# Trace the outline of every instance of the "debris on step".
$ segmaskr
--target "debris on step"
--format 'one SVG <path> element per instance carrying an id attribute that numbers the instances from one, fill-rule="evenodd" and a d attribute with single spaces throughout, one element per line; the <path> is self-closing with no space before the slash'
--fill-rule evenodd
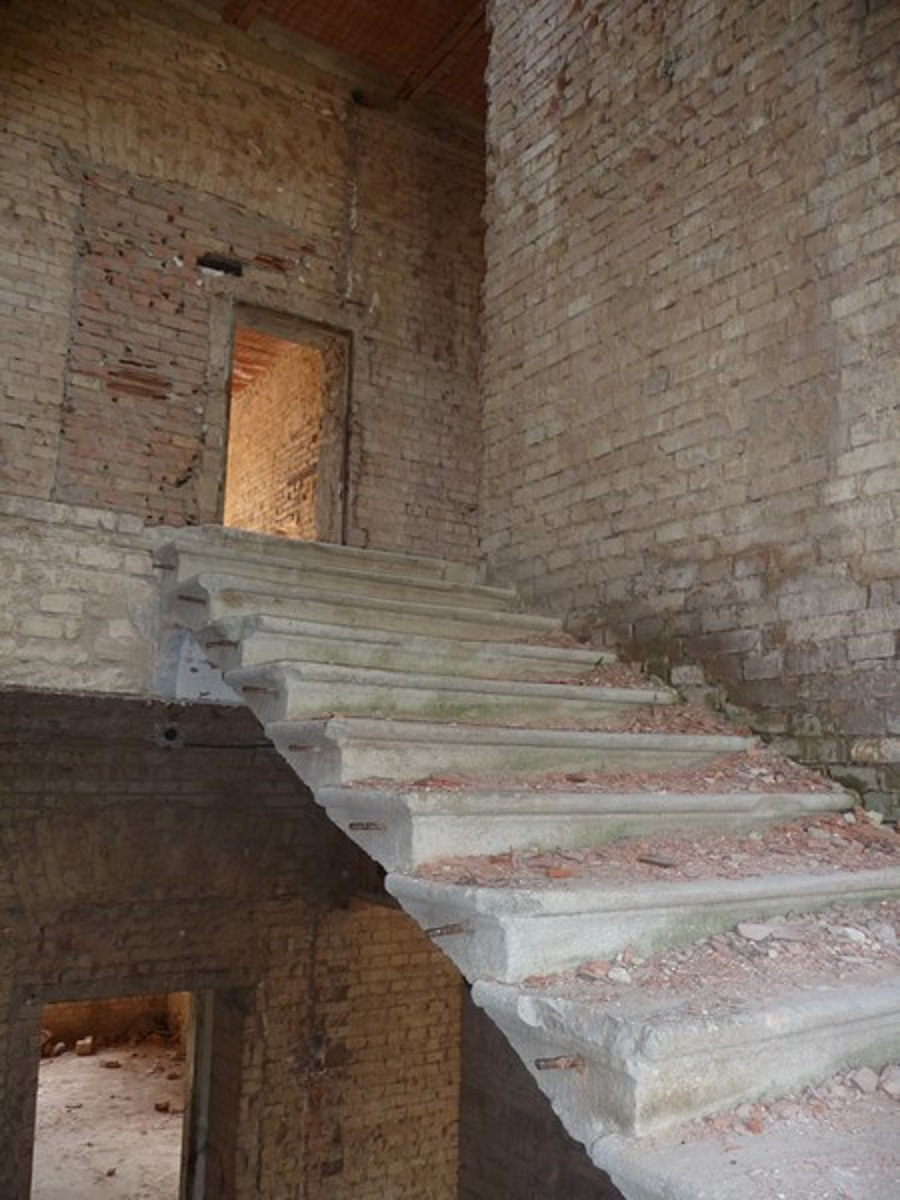
<path id="1" fill-rule="evenodd" d="M 478 790 L 520 792 L 643 792 L 660 794 L 753 792 L 760 793 L 832 793 L 837 798 L 845 794 L 821 774 L 786 759 L 768 747 L 754 746 L 744 751 L 723 754 L 697 766 L 676 768 L 672 770 L 547 772 L 513 779 L 498 775 L 480 774 L 477 779 Z M 411 780 L 371 777 L 354 781 L 358 788 L 369 787 L 389 791 L 405 790 L 411 787 L 449 791 L 470 788 L 474 778 L 461 774 L 440 773 Z"/>
<path id="2" fill-rule="evenodd" d="M 876 1070 L 870 1067 L 854 1068 L 834 1075 L 813 1087 L 807 1087 L 797 1094 L 792 1093 L 769 1100 L 739 1106 L 729 1112 L 699 1119 L 682 1128 L 681 1133 L 685 1141 L 702 1138 L 708 1133 L 734 1134 L 746 1131 L 756 1134 L 785 1123 L 801 1120 L 837 1120 L 866 1097 L 885 1098 L 898 1106 L 897 1118 L 900 1122 L 900 1062 L 891 1062 Z M 900 1167 L 900 1145 L 896 1164 Z"/>
<path id="3" fill-rule="evenodd" d="M 685 948 L 668 950 L 642 958 L 628 948 L 611 960 L 588 961 L 568 973 L 525 978 L 522 987 L 601 1005 L 620 1001 L 622 977 L 614 972 L 624 966 L 634 989 L 648 998 L 679 996 L 679 1005 L 671 1011 L 670 1020 L 701 1013 L 713 1019 L 730 1011 L 736 1003 L 769 998 L 775 990 L 804 989 L 825 978 L 835 983 L 873 983 L 900 971 L 900 900 L 884 900 L 867 907 L 839 906 L 821 911 L 773 917 L 764 924 L 755 922 L 751 939 L 743 922 L 734 930 L 709 936 Z"/>
<path id="4" fill-rule="evenodd" d="M 598 703 L 595 711 L 569 714 L 557 712 L 490 716 L 478 711 L 469 716 L 456 714 L 449 724 L 460 726 L 470 725 L 498 729 L 578 730 L 610 733 L 720 736 L 748 738 L 754 736 L 749 728 L 729 721 L 709 710 L 679 703 L 638 704 L 607 711 Z M 305 720 L 354 717 L 354 713 L 349 707 L 341 706 L 329 711 L 303 715 Z M 436 719 L 434 714 L 409 712 L 398 718 L 411 723 L 431 723 Z M 609 698 L 608 703 L 616 703 L 615 699 Z"/>
<path id="5" fill-rule="evenodd" d="M 896 1200 L 900 1193 L 900 1105 L 881 1085 L 871 1094 L 856 1087 L 851 1070 L 797 1096 L 788 1096 L 762 1105 L 742 1106 L 734 1112 L 696 1122 L 664 1135 L 636 1140 L 614 1137 L 594 1142 L 592 1159 L 609 1173 L 623 1194 L 679 1200 Z M 895 1062 L 880 1073 L 889 1077 L 899 1066 Z"/>
<path id="6" fill-rule="evenodd" d="M 749 727 L 730 721 L 708 709 L 684 703 L 642 706 L 635 711 L 624 715 L 615 727 L 626 732 L 704 734 L 716 734 L 752 736 Z"/>
<path id="7" fill-rule="evenodd" d="M 557 647 L 577 649 L 595 649 L 590 643 L 586 643 L 560 627 L 548 632 L 517 640 L 525 644 L 534 645 L 543 645 Z M 611 652 L 605 651 L 598 647 L 597 651 L 598 659 L 602 657 L 611 656 Z"/>
<path id="8" fill-rule="evenodd" d="M 545 682 L 553 684 L 618 688 L 666 688 L 666 684 L 658 678 L 643 672 L 639 666 L 629 663 L 599 661 L 592 669 L 568 675 L 548 677 Z"/>
<path id="9" fill-rule="evenodd" d="M 640 836 L 581 849 L 526 851 L 439 860 L 417 868 L 416 877 L 436 882 L 495 888 L 541 889 L 564 877 L 595 884 L 630 884 L 655 880 L 738 879 L 789 874 L 816 875 L 871 870 L 900 865 L 900 834 L 891 829 L 871 824 L 861 809 L 856 822 L 848 826 L 839 812 L 776 824 L 749 832 L 698 831 L 688 834 Z"/>

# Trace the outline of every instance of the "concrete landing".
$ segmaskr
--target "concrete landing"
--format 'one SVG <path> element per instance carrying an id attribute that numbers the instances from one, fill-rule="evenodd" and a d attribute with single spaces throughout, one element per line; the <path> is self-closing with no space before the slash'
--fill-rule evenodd
<path id="1" fill-rule="evenodd" d="M 487 679 L 530 680 L 538 682 L 578 678 L 593 669 L 614 662 L 614 654 L 595 648 L 533 644 L 520 641 L 467 641 L 460 637 L 414 635 L 408 628 L 402 632 L 262 615 L 249 615 L 219 622 L 197 632 L 197 638 L 214 664 L 222 670 L 255 667 L 281 661 L 329 663 L 356 667 L 408 671 L 421 670 L 424 663 L 433 672 Z"/>

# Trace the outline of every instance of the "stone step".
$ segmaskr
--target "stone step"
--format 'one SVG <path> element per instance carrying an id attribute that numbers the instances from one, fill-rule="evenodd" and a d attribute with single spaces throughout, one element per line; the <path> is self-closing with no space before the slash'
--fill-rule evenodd
<path id="1" fill-rule="evenodd" d="M 834 1108 L 830 1105 L 799 1105 L 795 1115 L 780 1118 L 761 1131 L 740 1126 L 736 1130 L 699 1132 L 694 1128 L 676 1129 L 648 1140 L 621 1135 L 595 1136 L 588 1146 L 591 1157 L 629 1200 L 877 1200 L 896 1200 L 900 1193 L 900 1155 L 897 1150 L 898 1102 L 883 1093 L 861 1096 Z"/>
<path id="2" fill-rule="evenodd" d="M 386 779 L 404 781 L 449 774 L 474 778 L 499 775 L 506 781 L 552 772 L 600 772 L 617 769 L 660 769 L 704 763 L 720 755 L 742 751 L 755 744 L 752 738 L 729 735 L 626 733 L 538 728 L 514 728 L 498 725 L 454 724 L 429 721 L 343 716 L 328 719 L 275 722 L 266 726 L 267 735 L 310 787 Z"/>
<path id="3" fill-rule="evenodd" d="M 298 567 L 310 572 L 337 570 L 435 580 L 444 580 L 467 585 L 481 585 L 484 581 L 484 570 L 479 564 L 453 562 L 437 558 L 294 539 L 213 525 L 160 530 L 161 543 L 157 553 L 158 565 L 175 570 L 180 557 L 184 562 L 189 556 L 205 557 L 214 565 L 201 568 L 203 572 L 219 573 L 240 561 L 254 567 L 267 565 Z"/>
<path id="4" fill-rule="evenodd" d="M 301 555 L 296 562 L 289 560 L 273 561 L 264 554 L 235 554 L 226 549 L 178 546 L 177 553 L 167 549 L 156 555 L 157 566 L 171 573 L 174 585 L 196 577 L 226 575 L 252 588 L 283 594 L 299 590 L 325 597 L 336 594 L 344 598 L 378 599 L 398 603 L 420 603 L 501 612 L 518 610 L 521 605 L 515 590 L 420 575 L 405 576 L 396 572 L 380 573 L 375 566 L 367 570 L 355 569 L 341 561 L 325 565 L 306 562 Z"/>
<path id="5" fill-rule="evenodd" d="M 490 640 L 509 641 L 539 637 L 560 631 L 560 622 L 551 618 L 512 611 L 498 611 L 460 606 L 396 601 L 362 595 L 350 596 L 313 587 L 279 588 L 274 592 L 263 584 L 230 575 L 201 575 L 176 583 L 169 598 L 171 615 L 176 624 L 194 630 L 225 619 L 260 615 L 342 625 L 365 630 L 383 630 L 420 635 L 460 638 L 466 640 Z"/>
<path id="6" fill-rule="evenodd" d="M 642 956 L 669 947 L 683 946 L 746 921 L 794 911 L 815 911 L 846 900 L 861 904 L 900 895 L 900 866 L 817 874 L 801 873 L 804 864 L 797 862 L 798 873 L 730 878 L 659 880 L 628 884 L 572 878 L 561 884 L 532 888 L 444 883 L 414 875 L 394 874 L 387 876 L 387 889 L 426 931 L 448 931 L 432 935 L 468 979 L 489 978 L 507 982 L 569 970 L 586 961 L 612 959 L 628 947 Z"/>
<path id="7" fill-rule="evenodd" d="M 315 795 L 333 821 L 364 850 L 390 872 L 409 871 L 437 859 L 478 854 L 499 854 L 511 850 L 586 847 L 621 838 L 695 829 L 746 829 L 805 814 L 816 814 L 851 808 L 853 799 L 844 791 L 763 793 L 577 792 L 539 790 L 447 789 L 416 786 L 393 789 L 365 787 L 321 787 Z"/>
<path id="8" fill-rule="evenodd" d="M 547 990 L 476 981 L 471 995 L 502 1030 L 548 1097 L 570 1134 L 589 1144 L 599 1135 L 617 1133 L 641 1137 L 745 1103 L 797 1091 L 849 1066 L 879 1067 L 900 1055 L 900 971 L 895 967 L 882 970 L 875 979 L 845 983 L 821 967 L 805 988 L 777 988 L 764 997 L 718 999 L 714 980 L 709 981 L 701 1004 L 695 992 L 683 995 L 673 991 L 650 995 L 625 987 L 621 999 L 605 1004 Z M 563 1061 L 574 1065 L 543 1069 L 544 1064 Z"/>
<path id="9" fill-rule="evenodd" d="M 436 674 L 542 681 L 574 678 L 615 660 L 614 654 L 600 649 L 510 642 L 463 641 L 449 637 L 432 637 L 328 623 L 259 616 L 224 620 L 199 630 L 196 635 L 212 663 L 223 670 L 260 666 L 279 661 L 316 662 L 402 671 L 420 670 L 425 663 Z"/>
<path id="10" fill-rule="evenodd" d="M 672 705 L 678 697 L 666 687 L 613 688 L 514 681 L 494 681 L 411 672 L 315 663 L 282 662 L 261 667 L 230 671 L 225 676 L 228 686 L 241 695 L 264 725 L 338 713 L 373 717 L 426 718 L 432 721 L 467 722 L 507 722 L 524 725 L 553 720 L 565 721 L 567 728 L 600 726 L 649 705 Z"/>

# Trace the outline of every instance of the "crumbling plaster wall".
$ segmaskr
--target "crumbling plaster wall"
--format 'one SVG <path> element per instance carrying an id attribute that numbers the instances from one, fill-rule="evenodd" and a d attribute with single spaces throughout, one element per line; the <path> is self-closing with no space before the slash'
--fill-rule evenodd
<path id="1" fill-rule="evenodd" d="M 4 868 L 0 886 L 0 1192 L 6 1200 L 27 1200 L 43 1004 L 133 992 L 214 990 L 225 1021 L 213 1061 L 212 1126 L 218 1133 L 209 1169 L 224 1183 L 209 1193 L 241 1200 L 333 1200 L 350 1195 L 365 1200 L 449 1200 L 456 1195 L 460 986 L 457 974 L 410 919 L 374 895 L 379 883 L 370 863 L 336 831 L 243 711 L 0 692 L 0 843 Z M 168 726 L 178 730 L 175 742 L 162 736 Z"/>
<path id="2" fill-rule="evenodd" d="M 483 540 L 494 574 L 517 582 L 532 602 L 569 613 L 576 626 L 607 629 L 618 644 L 662 664 L 696 659 L 793 751 L 813 760 L 842 765 L 876 798 L 900 787 L 900 357 L 900 10 L 875 0 L 646 3 L 640 0 L 513 1 L 492 5 L 485 301 Z"/>
<path id="3" fill-rule="evenodd" d="M 212 8 L 179 0 L 13 0 L 0 11 L 0 318 L 0 493 L 130 512 L 149 522 L 210 522 L 220 518 L 231 310 L 236 302 L 282 311 L 350 332 L 353 346 L 348 538 L 354 544 L 472 558 L 480 435 L 476 378 L 478 291 L 482 268 L 481 219 L 483 149 L 478 132 L 414 111 L 362 107 L 350 96 L 356 82 L 300 55 L 297 46 L 270 29 L 264 42 L 223 24 Z M 197 260 L 207 252 L 242 260 L 242 278 L 204 273 Z"/>

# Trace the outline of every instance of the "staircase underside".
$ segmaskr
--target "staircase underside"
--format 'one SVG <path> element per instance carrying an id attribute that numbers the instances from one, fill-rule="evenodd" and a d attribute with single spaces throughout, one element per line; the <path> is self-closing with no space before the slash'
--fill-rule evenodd
<path id="1" fill-rule="evenodd" d="M 566 636 L 556 620 L 523 612 L 514 591 L 483 585 L 472 567 L 215 530 L 177 530 L 159 556 L 169 630 L 188 630 L 234 694 L 255 712 L 272 741 L 343 830 L 386 868 L 388 889 L 470 981 L 473 995 L 515 1047 L 564 1124 L 629 1200 L 897 1199 L 900 1184 L 900 836 L 856 810 L 848 794 L 759 746 L 750 735 L 684 705 L 671 689 Z"/>

